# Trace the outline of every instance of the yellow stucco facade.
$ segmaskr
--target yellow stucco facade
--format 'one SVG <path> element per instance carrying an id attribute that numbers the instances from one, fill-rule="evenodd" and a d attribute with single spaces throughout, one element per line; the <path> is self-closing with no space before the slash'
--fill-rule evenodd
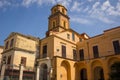
<path id="1" fill-rule="evenodd" d="M 0 65 L 1 67 L 2 55 L 1 53 L 3 52 L 3 46 L 0 46 Z"/>
<path id="2" fill-rule="evenodd" d="M 46 36 L 46 38 L 42 39 L 41 42 L 40 47 L 41 45 L 40 51 L 40 55 L 41 55 L 40 59 L 38 59 L 40 70 L 40 80 L 46 79 L 50 80 L 107 80 L 109 79 L 109 75 L 111 71 L 111 65 L 112 67 L 113 63 L 118 62 L 120 61 L 120 48 L 116 48 L 118 49 L 116 51 L 115 44 L 116 44 L 120 46 L 120 27 L 112 28 L 114 29 L 105 30 L 102 34 L 92 37 L 90 37 L 86 34 L 85 33 L 81 34 L 78 33 L 71 29 L 70 30 L 69 19 L 69 18 L 66 12 L 65 15 L 60 9 L 65 9 L 63 10 L 67 11 L 65 7 L 61 5 L 57 4 L 59 5 L 55 5 L 51 10 L 51 14 L 49 18 L 48 30 Z M 43 73 L 46 73 L 43 71 L 41 71 L 41 69 L 45 69 L 48 73 L 51 69 L 52 71 L 53 72 L 49 74 L 51 75 L 52 73 L 52 77 Z M 62 22 L 63 18 L 66 22 L 66 27 L 65 27 Z M 54 24 L 51 23 L 55 21 L 56 22 L 55 27 Z M 41 57 L 45 54 L 47 55 L 45 57 Z M 41 76 L 45 75 L 47 78 Z M 47 50 L 46 52 L 43 50 Z M 51 60 L 51 62 L 48 61 Z M 53 11 L 55 10 L 56 12 Z M 47 64 L 50 63 L 52 64 Z"/>
<path id="3" fill-rule="evenodd" d="M 2 54 L 2 58 L 6 57 L 4 58 L 6 58 L 5 62 L 8 66 L 10 65 L 14 65 L 14 69 L 19 69 L 19 67 L 18 67 L 21 63 L 21 59 L 22 57 L 27 59 L 25 61 L 25 67 L 26 65 L 25 69 L 31 69 L 33 70 L 35 64 L 35 60 L 36 56 L 37 48 L 39 40 L 39 39 L 29 36 L 28 36 L 18 33 L 13 32 L 13 33 L 10 34 L 5 41 L 5 46 Z M 10 63 L 8 58 L 8 57 L 10 57 Z"/>

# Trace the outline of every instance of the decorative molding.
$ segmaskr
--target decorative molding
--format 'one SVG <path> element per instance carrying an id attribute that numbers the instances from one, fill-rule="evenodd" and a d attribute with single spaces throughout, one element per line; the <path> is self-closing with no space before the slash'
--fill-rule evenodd
<path id="1" fill-rule="evenodd" d="M 13 48 L 12 48 L 8 50 L 3 51 L 2 54 L 6 53 L 13 50 L 14 51 L 20 51 L 27 52 L 33 54 L 36 52 L 34 51 L 32 51 L 19 48 L 15 47 Z"/>

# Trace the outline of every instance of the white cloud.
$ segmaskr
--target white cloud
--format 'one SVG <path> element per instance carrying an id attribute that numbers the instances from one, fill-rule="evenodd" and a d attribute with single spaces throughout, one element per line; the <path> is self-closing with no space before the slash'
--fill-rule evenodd
<path id="1" fill-rule="evenodd" d="M 73 0 L 56 0 L 56 3 L 59 3 L 63 5 L 68 8 L 70 5 L 72 1 Z"/>
<path id="2" fill-rule="evenodd" d="M 69 7 L 69 6 L 71 2 L 71 0 L 23 0 L 22 5 L 26 7 L 29 7 L 30 5 L 35 3 L 39 5 L 40 6 L 46 4 L 55 4 L 59 3 L 67 7 Z"/>
<path id="3" fill-rule="evenodd" d="M 105 1 L 101 7 L 101 10 L 105 12 L 106 14 L 114 16 L 120 16 L 120 2 L 119 0 L 116 7 L 111 5 L 109 1 L 110 0 L 106 0 L 108 1 Z"/>
<path id="4" fill-rule="evenodd" d="M 57 2 L 54 0 L 37 0 L 37 2 L 39 5 L 46 4 L 55 4 Z"/>
<path id="5" fill-rule="evenodd" d="M 81 11 L 80 5 L 82 5 L 78 2 L 76 0 L 73 4 L 72 9 L 71 7 L 71 11 L 79 11 L 77 12 Z"/>
<path id="6" fill-rule="evenodd" d="M 89 11 L 89 6 L 88 6 L 82 11 L 85 12 Z"/>
<path id="7" fill-rule="evenodd" d="M 101 7 L 102 10 L 107 10 L 110 6 L 111 8 L 110 2 L 108 1 L 109 0 L 105 1 Z"/>
<path id="8" fill-rule="evenodd" d="M 100 2 L 96 2 L 95 5 L 94 3 L 91 9 L 91 10 L 88 11 L 88 14 L 93 15 L 91 16 L 96 15 L 100 13 L 99 5 L 100 7 Z"/>
<path id="9" fill-rule="evenodd" d="M 84 18 L 78 17 L 73 17 L 72 15 L 71 20 L 73 22 L 75 22 L 81 24 L 90 24 L 90 21 Z"/>
<path id="10" fill-rule="evenodd" d="M 120 17 L 120 0 L 116 0 L 116 5 L 112 6 L 114 5 L 110 4 L 110 0 L 105 0 L 102 4 L 101 0 L 85 0 L 84 2 L 84 0 L 80 2 L 81 1 L 75 0 L 23 0 L 19 1 L 15 0 L 0 0 L 0 9 L 5 7 L 9 7 L 13 6 L 18 5 L 26 7 L 28 7 L 33 4 L 36 4 L 40 6 L 42 5 L 55 4 L 59 3 L 70 9 L 70 11 L 76 15 L 80 15 L 80 17 L 82 17 L 82 18 L 75 17 L 72 17 L 71 20 L 72 21 L 80 23 L 85 24 L 90 22 L 90 18 L 99 20 L 105 23 L 113 23 L 114 21 L 112 17 Z M 87 18 L 84 16 L 89 16 Z M 84 17 L 86 18 L 83 18 L 83 16 Z M 79 13 L 76 13 L 77 12 Z"/>
<path id="11" fill-rule="evenodd" d="M 87 0 L 90 2 L 95 1 L 93 0 Z"/>
<path id="12" fill-rule="evenodd" d="M 114 21 L 110 19 L 109 18 L 102 15 L 96 17 L 101 21 L 105 23 L 114 23 Z"/>
<path id="13" fill-rule="evenodd" d="M 0 7 L 4 6 L 3 5 L 2 1 L 0 1 Z"/>
<path id="14" fill-rule="evenodd" d="M 109 23 L 114 23 L 114 22 L 111 17 L 116 16 L 120 16 L 120 12 L 118 8 L 117 10 L 117 6 L 119 6 L 119 3 L 118 2 L 116 7 L 111 5 L 109 1 L 109 0 L 106 1 L 102 3 L 104 4 L 102 4 L 99 2 L 94 3 L 91 10 L 87 13 L 91 15 L 91 17 L 92 17 L 101 21 L 108 24 Z M 120 8 L 120 7 L 119 7 L 119 8 Z"/>
<path id="15" fill-rule="evenodd" d="M 5 0 L 1 0 L 0 3 L 0 8 L 4 7 L 5 6 L 10 6 L 11 4 L 9 1 Z"/>
<path id="16" fill-rule="evenodd" d="M 22 3 L 23 6 L 28 7 L 32 4 L 36 3 L 37 4 L 40 6 L 44 4 L 55 4 L 57 2 L 54 0 L 23 0 Z"/>
<path id="17" fill-rule="evenodd" d="M 100 6 L 100 2 L 96 2 L 93 6 L 93 9 L 95 9 Z"/>
<path id="18" fill-rule="evenodd" d="M 119 12 L 120 10 L 120 0 L 117 2 L 116 10 L 117 9 Z"/>
<path id="19" fill-rule="evenodd" d="M 22 5 L 26 7 L 29 7 L 29 5 L 37 1 L 38 0 L 23 0 Z"/>

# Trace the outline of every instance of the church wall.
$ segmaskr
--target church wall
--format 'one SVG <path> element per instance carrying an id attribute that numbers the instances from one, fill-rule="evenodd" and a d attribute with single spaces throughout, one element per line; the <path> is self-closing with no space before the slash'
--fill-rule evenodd
<path id="1" fill-rule="evenodd" d="M 54 39 L 54 49 L 55 55 L 53 56 L 62 56 L 62 52 L 61 47 L 62 45 L 66 46 L 66 58 L 74 59 L 73 58 L 73 49 L 77 50 L 76 49 L 76 45 L 66 41 L 56 37 Z M 57 50 L 58 50 L 58 51 L 57 52 Z"/>
<path id="2" fill-rule="evenodd" d="M 62 32 L 58 34 L 56 34 L 56 36 L 60 36 L 59 37 L 64 39 L 68 41 L 70 41 L 75 44 L 78 42 L 79 42 L 79 38 L 78 35 L 74 34 L 75 36 L 75 40 L 73 42 L 72 37 L 72 32 L 68 31 L 64 31 L 66 32 Z M 69 34 L 69 38 L 68 40 L 68 36 Z"/>
<path id="3" fill-rule="evenodd" d="M 54 48 L 54 40 L 53 36 L 46 38 L 42 40 L 41 39 L 41 43 L 40 47 L 41 45 L 40 50 L 40 56 L 42 59 L 43 51 L 43 46 L 46 45 L 47 45 L 47 56 L 51 58 L 53 56 L 54 50 L 53 52 Z"/>

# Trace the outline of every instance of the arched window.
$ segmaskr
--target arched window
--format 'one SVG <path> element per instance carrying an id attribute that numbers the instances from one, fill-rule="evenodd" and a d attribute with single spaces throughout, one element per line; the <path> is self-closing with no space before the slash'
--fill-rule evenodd
<path id="1" fill-rule="evenodd" d="M 7 41 L 5 45 L 5 49 L 8 49 L 9 41 Z"/>
<path id="2" fill-rule="evenodd" d="M 94 70 L 94 79 L 97 80 L 104 80 L 104 75 L 103 68 L 99 67 L 96 67 Z"/>
<path id="3" fill-rule="evenodd" d="M 112 64 L 111 69 L 110 76 L 110 80 L 120 80 L 120 62 L 114 62 L 116 63 Z"/>
<path id="4" fill-rule="evenodd" d="M 52 14 L 55 14 L 57 12 L 57 8 L 53 8 L 55 9 L 52 9 Z"/>
<path id="5" fill-rule="evenodd" d="M 54 13 L 58 10 L 54 9 Z"/>
<path id="6" fill-rule="evenodd" d="M 53 29 L 55 26 L 55 21 L 53 21 Z"/>
<path id="7" fill-rule="evenodd" d="M 65 21 L 63 22 L 64 28 L 66 28 L 66 22 Z"/>
<path id="8" fill-rule="evenodd" d="M 13 47 L 14 39 L 11 39 L 10 47 Z"/>

